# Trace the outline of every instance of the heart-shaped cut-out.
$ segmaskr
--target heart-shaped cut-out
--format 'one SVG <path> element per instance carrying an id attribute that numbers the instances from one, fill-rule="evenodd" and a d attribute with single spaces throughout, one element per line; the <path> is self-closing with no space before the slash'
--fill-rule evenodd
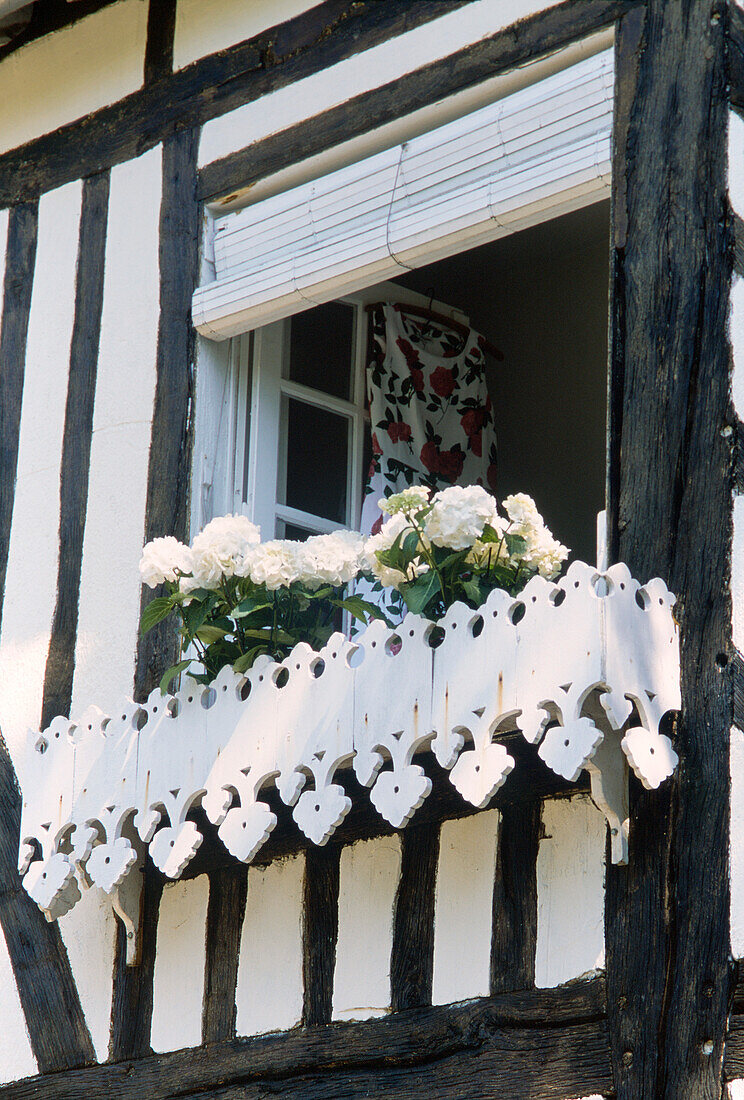
<path id="1" fill-rule="evenodd" d="M 228 812 L 218 831 L 218 835 L 229 852 L 239 860 L 249 863 L 261 848 L 275 826 L 277 819 L 267 805 L 261 802 L 256 802 L 235 807 Z"/>
<path id="2" fill-rule="evenodd" d="M 502 745 L 492 743 L 461 754 L 450 775 L 451 781 L 462 797 L 478 808 L 484 808 L 514 768 L 515 762 Z"/>
<path id="3" fill-rule="evenodd" d="M 137 859 L 137 854 L 129 841 L 125 837 L 120 837 L 111 842 L 103 843 L 94 848 L 86 864 L 86 870 L 93 883 L 108 893 L 112 892 L 123 880 Z"/>
<path id="4" fill-rule="evenodd" d="M 370 793 L 370 799 L 382 817 L 396 828 L 402 828 L 422 804 L 432 789 L 431 781 L 420 766 L 412 764 L 394 771 L 382 773 Z"/>
<path id="5" fill-rule="evenodd" d="M 150 855 L 156 866 L 169 878 L 178 878 L 200 846 L 203 839 L 194 822 L 186 821 L 179 828 L 167 827 L 158 831 L 150 844 Z"/>
<path id="6" fill-rule="evenodd" d="M 351 802 L 341 786 L 334 784 L 316 791 L 307 791 L 302 794 L 293 812 L 293 816 L 301 831 L 316 845 L 322 846 L 335 831 L 351 808 Z"/>
<path id="7" fill-rule="evenodd" d="M 572 782 L 577 780 L 586 763 L 592 757 L 603 738 L 603 734 L 588 717 L 583 717 L 563 725 L 549 729 L 537 753 L 555 773 Z"/>
<path id="8" fill-rule="evenodd" d="M 627 731 L 621 742 L 621 746 L 633 770 L 646 789 L 655 789 L 674 772 L 679 760 L 669 738 L 662 734 L 651 732 L 642 727 L 634 727 Z"/>
<path id="9" fill-rule="evenodd" d="M 63 854 L 55 853 L 46 860 L 32 863 L 23 880 L 24 887 L 30 896 L 45 913 L 50 921 L 56 920 L 72 909 L 81 897 L 73 866 Z"/>

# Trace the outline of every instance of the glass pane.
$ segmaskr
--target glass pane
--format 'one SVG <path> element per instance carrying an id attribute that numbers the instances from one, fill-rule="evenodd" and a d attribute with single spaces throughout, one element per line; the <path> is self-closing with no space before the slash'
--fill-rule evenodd
<path id="1" fill-rule="evenodd" d="M 281 520 L 277 520 L 277 537 L 297 541 L 303 542 L 314 533 L 309 530 Z"/>
<path id="2" fill-rule="evenodd" d="M 344 525 L 347 518 L 347 470 L 350 422 L 348 418 L 294 399 L 284 398 L 284 415 L 286 426 L 286 461 L 285 504 Z"/>
<path id="3" fill-rule="evenodd" d="M 290 320 L 290 347 L 289 376 L 291 380 L 343 399 L 351 400 L 352 359 L 354 314 L 353 306 L 331 302 L 295 315 Z"/>

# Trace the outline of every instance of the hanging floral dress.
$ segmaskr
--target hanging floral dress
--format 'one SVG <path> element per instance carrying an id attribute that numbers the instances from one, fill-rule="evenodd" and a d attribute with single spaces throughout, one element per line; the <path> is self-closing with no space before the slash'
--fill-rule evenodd
<path id="1" fill-rule="evenodd" d="M 487 391 L 481 337 L 470 329 L 466 336 L 428 319 L 423 320 L 405 312 L 405 307 L 387 304 L 376 307 L 370 314 L 371 350 L 367 366 L 367 393 L 371 419 L 372 458 L 362 511 L 361 530 L 368 532 L 379 529 L 381 518 L 377 500 L 394 494 L 413 484 L 425 484 L 436 490 L 455 484 L 481 484 L 495 492 L 496 466 L 496 444 L 490 398 Z"/>

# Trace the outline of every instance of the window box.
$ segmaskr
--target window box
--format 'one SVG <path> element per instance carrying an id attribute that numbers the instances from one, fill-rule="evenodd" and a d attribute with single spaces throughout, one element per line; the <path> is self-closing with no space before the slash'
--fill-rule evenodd
<path id="1" fill-rule="evenodd" d="M 498 734 L 518 728 L 552 770 L 571 782 L 587 767 L 594 797 L 609 819 L 614 862 L 627 860 L 627 763 L 647 788 L 655 788 L 675 769 L 677 758 L 668 738 L 658 731 L 662 716 L 680 706 L 678 631 L 672 613 L 674 599 L 660 579 L 641 587 L 622 563 L 605 572 L 576 561 L 556 584 L 535 576 L 517 598 L 496 590 L 478 612 L 457 604 L 441 622 L 442 630 L 411 614 L 393 631 L 378 620 L 352 641 L 337 633 L 320 654 L 300 643 L 282 666 L 263 658 L 244 678 L 226 667 L 208 689 L 189 681 L 173 697 L 156 690 L 142 707 L 125 699 L 109 718 L 94 706 L 74 722 L 59 716 L 45 731 L 30 738 L 25 770 L 19 868 L 29 893 L 52 921 L 72 908 L 80 897 L 78 878 L 110 892 L 117 910 L 136 932 L 136 885 L 146 849 L 165 876 L 179 878 L 203 840 L 190 812 L 201 805 L 228 852 L 249 863 L 270 835 L 277 818 L 262 796 L 272 784 L 311 843 L 323 845 L 343 821 L 352 804 L 336 774 L 350 765 L 378 813 L 395 828 L 406 826 L 433 786 L 415 755 L 429 747 L 463 799 L 484 808 L 515 766 Z"/>

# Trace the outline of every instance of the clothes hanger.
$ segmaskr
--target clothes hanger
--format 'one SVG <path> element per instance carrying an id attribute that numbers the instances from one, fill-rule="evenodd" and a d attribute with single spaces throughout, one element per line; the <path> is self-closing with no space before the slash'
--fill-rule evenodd
<path id="1" fill-rule="evenodd" d="M 368 312 L 387 304 L 400 311 L 425 320 L 431 320 L 467 338 L 471 331 L 466 325 L 432 309 L 407 303 L 378 302 L 366 305 L 366 311 Z M 499 361 L 504 359 L 503 353 L 485 338 L 481 337 L 478 344 L 486 354 Z"/>

